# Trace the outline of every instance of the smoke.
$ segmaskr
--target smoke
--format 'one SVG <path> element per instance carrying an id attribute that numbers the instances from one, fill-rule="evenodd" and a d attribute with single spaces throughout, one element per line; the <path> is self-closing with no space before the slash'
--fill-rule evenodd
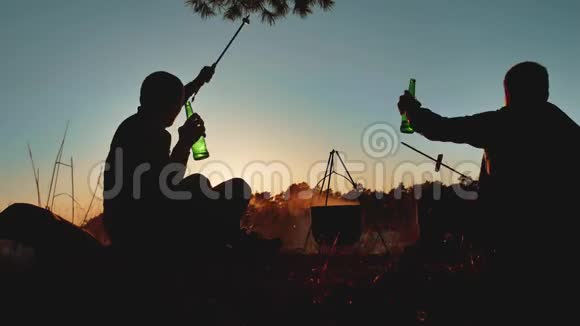
<path id="1" fill-rule="evenodd" d="M 413 196 L 404 194 L 401 199 L 395 200 L 393 196 L 381 193 L 366 191 L 354 196 L 350 193 L 345 195 L 330 191 L 327 202 L 325 191 L 321 193 L 316 189 L 312 189 L 305 183 L 291 185 L 286 192 L 273 196 L 268 193 L 257 193 L 252 196 L 247 214 L 242 221 L 241 227 L 268 239 L 280 239 L 283 245 L 282 250 L 292 252 L 315 253 L 326 248 L 318 248 L 312 236 L 308 234 L 311 223 L 310 207 L 331 206 L 361 205 L 363 229 L 360 242 L 350 247 L 337 248 L 335 253 L 342 254 L 356 253 L 361 254 L 381 254 L 387 252 L 401 252 L 405 245 L 414 243 L 419 235 L 417 216 L 417 204 Z"/>

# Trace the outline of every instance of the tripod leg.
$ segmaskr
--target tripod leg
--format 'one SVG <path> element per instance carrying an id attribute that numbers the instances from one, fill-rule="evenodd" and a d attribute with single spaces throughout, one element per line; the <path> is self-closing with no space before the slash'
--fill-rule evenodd
<path id="1" fill-rule="evenodd" d="M 325 170 L 325 174 L 322 182 L 323 182 L 321 187 L 320 190 L 319 194 L 321 195 L 325 185 L 327 176 L 328 176 L 329 172 L 329 168 L 331 161 L 333 153 L 331 152 L 329 155 L 328 162 L 327 160 L 327 165 Z"/>
<path id="2" fill-rule="evenodd" d="M 328 206 L 328 200 L 330 192 L 330 186 L 332 174 L 334 170 L 334 151 L 335 153 L 334 149 L 331 153 L 330 170 L 329 169 L 328 180 L 327 189 L 326 193 L 325 206 Z"/>

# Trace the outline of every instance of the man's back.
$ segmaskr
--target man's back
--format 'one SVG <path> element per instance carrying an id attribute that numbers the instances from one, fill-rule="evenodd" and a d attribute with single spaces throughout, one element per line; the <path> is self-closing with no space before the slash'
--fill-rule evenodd
<path id="1" fill-rule="evenodd" d="M 123 121 L 117 130 L 113 138 L 107 160 L 108 168 L 104 174 L 104 205 L 105 217 L 104 222 L 109 234 L 114 241 L 121 237 L 126 238 L 128 234 L 136 235 L 140 232 L 134 232 L 153 222 L 154 216 L 162 210 L 164 200 L 159 185 L 159 177 L 161 169 L 168 163 L 171 137 L 165 129 L 157 127 L 144 118 L 141 113 L 137 113 Z"/>
<path id="2" fill-rule="evenodd" d="M 477 140 L 485 150 L 485 159 L 482 171 L 482 196 L 509 197 L 516 200 L 548 195 L 556 191 L 555 187 L 563 186 L 562 182 L 567 181 L 572 175 L 566 167 L 570 167 L 572 162 L 568 155 L 574 144 L 579 138 L 579 127 L 557 107 L 549 103 L 545 103 L 532 107 L 509 107 L 499 110 L 486 126 L 481 126 L 488 135 L 485 139 Z"/>
<path id="3" fill-rule="evenodd" d="M 496 240 L 517 248 L 533 251 L 550 248 L 562 249 L 559 236 L 570 230 L 564 217 L 572 213 L 574 179 L 578 182 L 578 176 L 572 172 L 573 163 L 570 152 L 579 135 L 579 127 L 557 107 L 549 103 L 532 107 L 510 107 L 499 110 L 493 124 L 486 126 L 490 133 L 489 141 L 485 146 L 485 152 L 480 175 L 480 197 L 486 216 L 482 217 L 489 220 L 488 227 L 489 235 L 495 235 Z"/>
<path id="4" fill-rule="evenodd" d="M 531 310 L 542 309 L 549 310 L 562 308 L 555 306 L 551 298 L 566 291 L 569 282 L 572 278 L 572 269 L 576 234 L 571 221 L 577 215 L 574 190 L 580 180 L 574 166 L 573 151 L 577 145 L 580 128 L 556 106 L 547 103 L 533 107 L 512 107 L 503 109 L 495 131 L 500 136 L 485 149 L 488 171 L 482 171 L 481 196 L 487 235 L 490 242 L 496 244 L 496 267 L 500 276 L 491 287 L 503 295 L 503 303 L 508 307 L 515 302 Z"/>

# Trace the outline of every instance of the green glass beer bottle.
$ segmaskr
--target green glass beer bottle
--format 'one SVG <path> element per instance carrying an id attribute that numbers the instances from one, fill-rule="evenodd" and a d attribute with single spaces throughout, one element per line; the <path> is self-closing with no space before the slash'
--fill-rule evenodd
<path id="1" fill-rule="evenodd" d="M 209 157 L 209 153 L 207 149 L 204 136 L 202 136 L 193 144 L 192 148 L 192 152 L 194 160 L 201 160 L 205 159 Z M 187 118 L 191 117 L 193 115 L 193 111 L 192 106 L 190 101 L 187 101 L 185 107 L 186 114 Z"/>
<path id="2" fill-rule="evenodd" d="M 411 125 L 406 115 L 406 113 L 402 113 L 401 116 L 402 120 L 400 128 L 400 131 L 403 133 L 410 134 L 414 133 L 414 130 Z M 414 97 L 415 97 L 415 92 L 416 80 L 414 79 L 410 79 L 409 85 L 409 89 L 408 90 L 410 94 Z"/>

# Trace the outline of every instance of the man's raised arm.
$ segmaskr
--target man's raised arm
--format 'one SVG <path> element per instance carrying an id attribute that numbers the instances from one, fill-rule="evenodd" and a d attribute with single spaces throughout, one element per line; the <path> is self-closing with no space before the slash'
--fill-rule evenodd
<path id="1" fill-rule="evenodd" d="M 215 66 L 205 66 L 200 72 L 198 76 L 195 79 L 184 86 L 184 99 L 182 105 L 184 105 L 187 100 L 193 95 L 197 93 L 202 86 L 210 81 L 215 71 Z"/>
<path id="2" fill-rule="evenodd" d="M 498 125 L 499 111 L 493 111 L 485 112 L 469 116 L 448 118 L 439 115 L 425 108 L 421 108 L 421 103 L 419 102 L 407 92 L 400 98 L 398 105 L 401 112 L 406 112 L 408 118 L 414 130 L 431 140 L 449 142 L 468 144 L 479 148 L 483 148 L 489 145 L 496 137 L 496 128 Z"/>

